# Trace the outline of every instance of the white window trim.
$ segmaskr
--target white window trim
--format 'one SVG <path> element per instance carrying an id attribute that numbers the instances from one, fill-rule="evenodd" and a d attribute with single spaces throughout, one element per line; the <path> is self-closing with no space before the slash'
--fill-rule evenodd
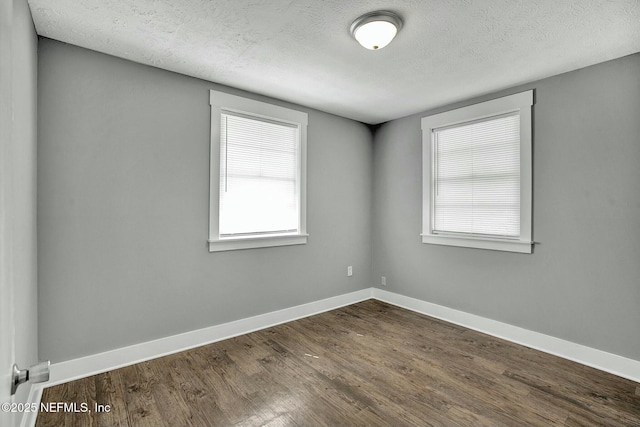
<path id="1" fill-rule="evenodd" d="M 526 253 L 532 253 L 532 128 L 531 113 L 533 102 L 533 91 L 531 90 L 422 118 L 423 182 L 423 208 L 422 243 Z M 433 130 L 439 128 L 517 111 L 520 116 L 520 233 L 519 239 L 503 239 L 478 236 L 465 236 L 443 233 L 434 234 L 432 225 L 433 199 L 432 184 L 433 180 L 432 169 L 433 147 L 432 140 Z"/>
<path id="2" fill-rule="evenodd" d="M 292 245 L 306 244 L 308 236 L 306 229 L 306 202 L 307 136 L 308 114 L 298 111 L 222 92 L 210 90 L 211 120 L 210 176 L 209 233 L 208 245 L 211 252 Z M 257 117 L 298 125 L 300 130 L 300 164 L 299 189 L 300 205 L 299 232 L 294 234 L 278 234 L 246 237 L 221 238 L 219 231 L 220 139 L 221 113 L 225 111 L 242 113 Z"/>

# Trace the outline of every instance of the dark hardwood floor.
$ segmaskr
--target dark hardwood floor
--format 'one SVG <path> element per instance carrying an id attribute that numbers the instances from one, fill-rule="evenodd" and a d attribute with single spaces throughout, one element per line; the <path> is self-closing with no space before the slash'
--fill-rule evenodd
<path id="1" fill-rule="evenodd" d="M 550 355 L 374 300 L 364 302 L 224 341 L 45 389 L 41 402 L 86 403 L 91 412 L 40 412 L 36 426 L 401 426 L 551 426 L 640 426 L 640 384 Z M 93 413 L 95 403 L 111 406 L 110 412 Z"/>

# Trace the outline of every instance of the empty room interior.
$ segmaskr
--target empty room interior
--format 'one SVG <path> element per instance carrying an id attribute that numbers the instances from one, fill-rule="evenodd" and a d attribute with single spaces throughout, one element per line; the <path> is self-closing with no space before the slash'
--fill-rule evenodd
<path id="1" fill-rule="evenodd" d="M 0 125 L 0 320 L 2 376 L 0 426 L 399 426 L 640 425 L 640 1 L 475 1 L 210 0 L 5 0 L 1 1 Z"/>

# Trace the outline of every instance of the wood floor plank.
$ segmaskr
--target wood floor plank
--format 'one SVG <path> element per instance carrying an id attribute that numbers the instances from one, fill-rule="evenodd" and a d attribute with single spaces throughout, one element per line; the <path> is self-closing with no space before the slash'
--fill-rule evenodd
<path id="1" fill-rule="evenodd" d="M 41 399 L 42 402 L 48 405 L 52 405 L 61 402 L 69 402 L 71 398 L 70 394 L 71 388 L 70 383 L 68 386 L 62 387 L 52 387 L 44 389 Z M 37 425 L 41 427 L 52 427 L 65 425 L 65 412 L 61 411 L 50 411 L 44 412 L 40 411 L 40 415 L 37 418 Z"/>
<path id="2" fill-rule="evenodd" d="M 124 388 L 121 379 L 119 371 L 115 370 L 94 376 L 96 387 L 96 403 L 102 405 L 109 405 L 107 409 L 97 415 L 99 427 L 129 427 L 126 414 L 126 405 L 121 392 Z"/>
<path id="3" fill-rule="evenodd" d="M 74 382 L 69 385 L 68 400 L 64 402 L 71 405 L 69 409 L 65 409 L 64 424 L 76 423 L 79 425 L 91 427 L 99 425 L 98 424 L 95 414 L 91 413 L 95 400 L 95 380 L 87 380 Z"/>
<path id="4" fill-rule="evenodd" d="M 40 412 L 37 419 L 37 426 L 262 426 L 558 426 L 596 425 L 607 426 L 640 426 L 640 384 L 557 357 L 374 300 L 369 300 L 332 311 L 150 361 L 45 389 L 42 402 L 79 402 L 111 404 L 111 413 Z"/>
<path id="5" fill-rule="evenodd" d="M 438 378 L 419 376 L 428 369 L 418 369 L 418 361 L 412 352 L 406 352 L 407 346 L 406 338 L 402 338 L 393 349 L 392 357 L 388 357 L 384 363 L 386 368 L 399 373 L 405 377 L 401 384 L 403 388 L 398 392 L 400 394 L 409 392 L 409 386 L 412 385 L 419 387 L 423 384 L 427 384 Z M 459 390 L 471 390 L 470 384 L 471 378 L 474 374 L 466 374 L 459 372 L 455 372 L 450 368 L 448 374 L 440 379 L 440 389 L 444 388 L 442 380 L 450 382 L 457 377 L 461 377 L 462 381 L 459 380 L 453 381 L 449 390 L 453 394 L 452 401 L 463 399 L 470 405 L 473 395 L 476 399 L 476 404 L 483 405 L 494 405 L 498 402 L 502 402 L 506 396 L 499 393 L 496 397 L 492 389 L 487 387 L 487 377 L 476 378 L 475 382 L 478 389 L 476 394 L 460 396 Z M 520 405 L 520 408 L 509 407 L 504 410 L 504 414 L 514 413 L 514 409 L 520 409 L 520 413 L 526 410 L 526 405 Z M 515 422 L 515 420 L 510 419 L 508 415 L 496 415 L 497 418 L 501 418 L 505 422 Z M 358 354 L 358 349 L 352 349 L 353 354 L 357 355 L 361 358 L 366 360 L 366 355 Z M 548 425 L 549 421 L 542 417 L 538 425 Z M 445 368 L 441 365 L 431 371 L 440 372 Z M 454 365 L 450 365 L 457 370 L 458 368 Z M 408 368 L 412 366 L 415 368 Z"/>
<path id="6" fill-rule="evenodd" d="M 151 364 L 151 369 L 158 378 L 165 378 L 166 380 L 158 382 L 154 387 L 153 392 L 153 396 L 162 418 L 166 424 L 170 425 L 185 426 L 194 426 L 203 425 L 203 421 L 200 416 L 200 412 L 188 403 L 198 392 L 191 389 L 185 390 L 184 385 L 185 381 L 180 376 L 176 374 L 175 357 L 167 357 L 166 363 L 161 366 L 155 364 Z"/>
<path id="7" fill-rule="evenodd" d="M 420 392 L 421 380 L 425 383 L 429 383 L 430 378 L 418 378 L 420 370 L 409 369 L 406 365 L 415 365 L 418 361 L 413 358 L 408 357 L 399 349 L 394 349 L 393 358 L 389 358 L 393 362 L 384 367 L 400 373 L 405 377 L 398 390 L 394 390 L 392 384 L 382 384 L 381 386 L 387 390 L 391 396 L 398 395 L 410 395 L 411 399 L 406 399 L 403 403 L 405 407 L 410 406 L 414 403 L 412 399 L 415 395 L 421 402 L 423 414 L 427 408 L 425 404 L 429 399 L 424 397 Z M 367 346 L 366 353 L 363 354 L 359 353 L 359 346 L 349 349 L 351 356 L 364 361 L 366 365 L 371 365 L 375 361 L 367 359 L 369 353 L 379 351 L 375 347 Z M 305 329 L 307 336 L 312 337 L 314 326 L 301 323 L 296 326 Z M 286 341 L 288 336 L 294 336 L 297 334 L 289 333 L 285 333 L 284 336 L 279 338 L 280 342 Z M 452 389 L 458 397 L 460 393 L 456 392 L 461 389 L 460 384 L 456 384 Z M 323 339 L 327 334 L 319 331 L 316 338 Z M 481 390 L 477 394 L 485 398 L 486 390 Z M 432 411 L 428 414 L 430 418 L 436 418 L 437 414 Z M 358 366 L 350 366 L 349 371 L 358 370 Z M 337 351 L 334 347 L 333 354 L 340 353 L 344 353 L 344 351 Z M 546 420 L 539 425 L 548 425 Z M 469 400 L 469 396 L 464 396 L 465 400 Z M 489 402 L 492 402 L 490 394 L 489 395 Z M 325 357 L 322 357 L 318 360 L 322 361 Z"/>
<path id="8" fill-rule="evenodd" d="M 155 385 L 162 379 L 155 376 L 149 365 L 154 362 L 143 362 L 135 365 L 122 368 L 120 372 L 124 389 L 122 391 L 126 409 L 127 421 L 130 426 L 147 426 L 151 427 L 165 424 L 153 395 Z M 76 425 L 83 425 L 80 422 Z"/>

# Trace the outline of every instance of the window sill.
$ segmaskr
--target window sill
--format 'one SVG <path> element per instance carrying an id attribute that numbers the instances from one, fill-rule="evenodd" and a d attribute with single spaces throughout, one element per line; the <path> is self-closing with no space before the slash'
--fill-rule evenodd
<path id="1" fill-rule="evenodd" d="M 532 242 L 528 241 L 507 240 L 480 238 L 453 236 L 426 234 L 422 234 L 422 243 L 461 247 L 475 248 L 522 253 L 532 253 Z"/>
<path id="2" fill-rule="evenodd" d="M 255 237 L 231 238 L 215 240 L 209 240 L 209 252 L 213 252 L 238 250 L 269 247 L 295 245 L 306 244 L 307 242 L 308 234 L 298 234 L 294 235 L 287 235 Z"/>

